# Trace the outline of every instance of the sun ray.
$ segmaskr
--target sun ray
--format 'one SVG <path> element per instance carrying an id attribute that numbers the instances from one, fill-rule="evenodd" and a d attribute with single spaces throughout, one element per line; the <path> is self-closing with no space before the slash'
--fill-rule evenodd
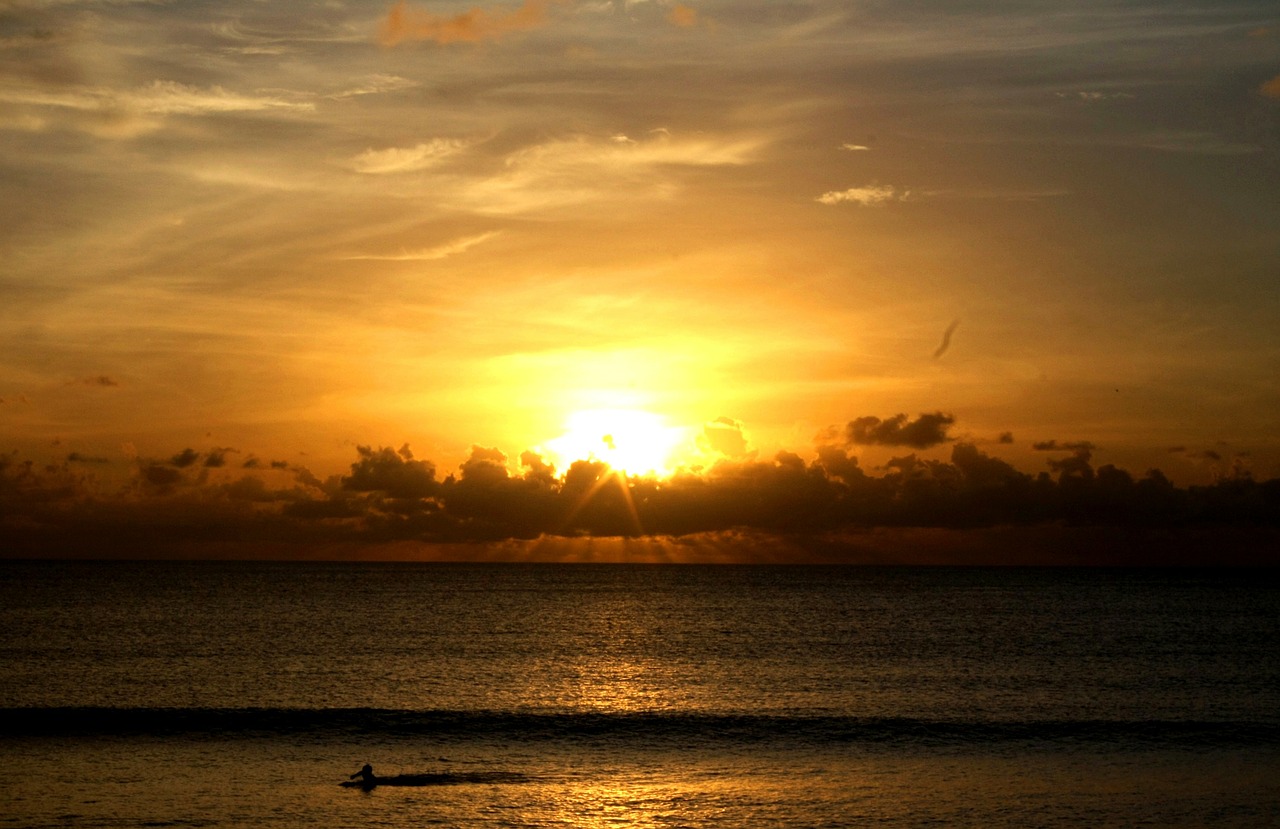
<path id="1" fill-rule="evenodd" d="M 576 499 L 573 505 L 563 520 L 560 527 L 562 531 L 571 527 L 573 521 L 584 508 L 610 483 L 616 483 L 620 491 L 636 536 L 643 535 L 643 527 L 631 494 L 626 475 L 622 470 L 607 469 L 604 474 L 595 480 L 589 489 Z"/>
<path id="2" fill-rule="evenodd" d="M 635 531 L 636 536 L 640 536 L 644 534 L 644 530 L 625 474 L 619 472 L 615 472 L 614 477 L 620 489 Z"/>

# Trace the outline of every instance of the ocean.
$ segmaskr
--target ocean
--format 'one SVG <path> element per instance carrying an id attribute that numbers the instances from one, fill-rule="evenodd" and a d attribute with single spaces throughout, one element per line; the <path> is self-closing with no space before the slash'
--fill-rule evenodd
<path id="1" fill-rule="evenodd" d="M 0 827 L 846 827 L 1280 826 L 1280 588 L 1274 571 L 650 565 L 82 562 L 0 562 Z M 418 786 L 340 787 L 365 762 L 380 776 L 427 775 Z"/>

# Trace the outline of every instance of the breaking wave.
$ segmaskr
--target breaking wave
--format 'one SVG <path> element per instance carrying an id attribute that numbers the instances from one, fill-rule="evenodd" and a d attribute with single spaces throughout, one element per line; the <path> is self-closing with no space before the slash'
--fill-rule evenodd
<path id="1" fill-rule="evenodd" d="M 655 711 L 651 712 L 563 712 L 406 710 L 359 708 L 190 708 L 28 707 L 0 709 L 0 735 L 11 737 L 213 736 L 222 738 L 293 737 L 380 739 L 413 738 L 483 739 L 498 741 L 614 741 L 702 743 L 902 744 L 958 746 L 1000 743 L 1063 743 L 1206 747 L 1280 744 L 1280 723 L 1198 720 L 940 720 L 807 714 L 756 714 Z"/>

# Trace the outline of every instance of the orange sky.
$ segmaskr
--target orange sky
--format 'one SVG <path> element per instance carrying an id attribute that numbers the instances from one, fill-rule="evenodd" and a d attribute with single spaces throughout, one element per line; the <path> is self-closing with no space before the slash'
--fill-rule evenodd
<path id="1" fill-rule="evenodd" d="M 962 443 L 1034 477 L 1088 444 L 1092 467 L 1112 464 L 1139 476 L 1156 467 L 1180 487 L 1233 477 L 1280 478 L 1280 292 L 1280 20 L 1270 3 L 1085 3 L 1063 16 L 1052 5 L 622 0 L 490 3 L 176 4 L 21 1 L 0 17 L 0 117 L 4 267 L 0 274 L 0 444 L 10 473 L 27 459 L 117 495 L 144 487 L 146 470 L 192 450 L 215 478 L 254 478 L 269 488 L 349 474 L 359 447 L 408 447 L 447 477 L 479 446 L 501 451 L 513 476 L 530 449 L 566 473 L 572 451 L 606 435 L 564 436 L 593 411 L 650 419 L 668 431 L 656 469 L 704 474 L 719 461 L 774 463 L 781 450 L 814 464 L 822 445 L 839 445 L 877 476 L 906 454 L 946 462 Z M 849 438 L 852 422 L 940 414 L 951 422 L 927 445 Z"/>

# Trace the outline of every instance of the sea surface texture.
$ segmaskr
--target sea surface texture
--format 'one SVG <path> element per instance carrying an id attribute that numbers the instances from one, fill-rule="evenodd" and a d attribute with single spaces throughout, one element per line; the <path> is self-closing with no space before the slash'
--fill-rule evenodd
<path id="1" fill-rule="evenodd" d="M 728 827 L 965 826 L 975 827 L 1280 826 L 1280 588 L 1267 571 L 488 565 L 0 562 L 0 827 Z M 381 776 L 421 775 L 400 786 L 341 787 L 366 762 Z"/>

